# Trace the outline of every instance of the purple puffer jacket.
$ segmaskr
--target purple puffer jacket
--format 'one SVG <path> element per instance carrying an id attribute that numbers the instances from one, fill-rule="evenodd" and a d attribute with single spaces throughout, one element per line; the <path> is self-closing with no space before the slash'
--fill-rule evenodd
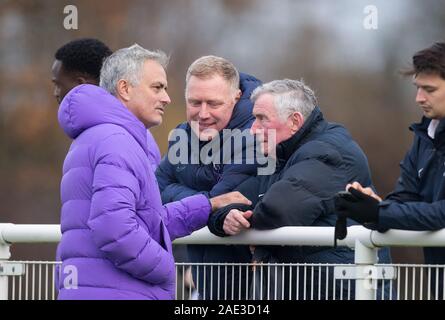
<path id="1" fill-rule="evenodd" d="M 187 235 L 205 225 L 211 209 L 208 199 L 202 195 L 195 196 L 163 206 L 149 156 L 151 146 L 147 146 L 147 131 L 143 124 L 117 99 L 100 87 L 89 85 L 80 85 L 72 90 L 64 99 L 58 113 L 59 123 L 67 135 L 74 140 L 64 161 L 61 185 L 61 222 L 62 236 L 57 255 L 62 264 L 59 273 L 59 299 L 173 299 L 175 288 L 175 270 L 171 240 Z"/>
<path id="2" fill-rule="evenodd" d="M 149 159 L 151 160 L 151 166 L 153 171 L 155 172 L 160 163 L 161 159 L 161 154 L 158 146 L 153 136 L 149 130 L 147 130 L 147 143 L 150 147 L 148 150 Z"/>

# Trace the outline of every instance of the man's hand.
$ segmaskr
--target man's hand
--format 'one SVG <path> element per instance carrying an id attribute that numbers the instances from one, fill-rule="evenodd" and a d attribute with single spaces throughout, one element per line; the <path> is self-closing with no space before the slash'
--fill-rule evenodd
<path id="1" fill-rule="evenodd" d="M 346 191 L 349 191 L 349 187 L 350 189 L 351 187 L 365 194 L 374 198 L 380 202 L 381 201 L 382 201 L 381 197 L 378 196 L 370 187 L 366 187 L 366 188 L 362 186 L 361 185 L 359 182 L 353 182 L 352 184 L 348 184 L 346 187 Z"/>
<path id="2" fill-rule="evenodd" d="M 340 193 L 335 196 L 335 207 L 337 215 L 341 218 L 350 218 L 362 224 L 369 223 L 378 223 L 379 206 L 380 198 L 377 198 L 371 195 L 366 194 L 358 190 L 353 187 L 348 185 L 350 187 L 347 189 L 350 193 L 349 195 L 345 195 L 345 193 Z"/>
<path id="3" fill-rule="evenodd" d="M 214 211 L 233 203 L 248 205 L 252 204 L 250 200 L 249 200 L 239 192 L 238 191 L 234 191 L 211 198 L 210 201 L 212 207 L 212 211 Z"/>
<path id="4" fill-rule="evenodd" d="M 231 235 L 235 235 L 239 233 L 243 230 L 250 228 L 250 224 L 248 220 L 252 215 L 254 213 L 250 210 L 243 212 L 236 209 L 232 209 L 227 215 L 224 221 L 223 225 L 223 229 L 226 234 Z"/>

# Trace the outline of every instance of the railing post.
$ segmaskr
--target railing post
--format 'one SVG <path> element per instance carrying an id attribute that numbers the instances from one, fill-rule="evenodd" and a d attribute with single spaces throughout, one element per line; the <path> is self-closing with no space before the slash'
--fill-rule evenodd
<path id="1" fill-rule="evenodd" d="M 356 300 L 375 300 L 375 292 L 377 288 L 377 271 L 375 265 L 377 262 L 377 248 L 367 247 L 363 243 L 356 239 L 355 244 L 355 255 L 356 273 L 355 296 Z"/>
<path id="2" fill-rule="evenodd" d="M 5 226 L 12 225 L 10 224 L 0 224 L 0 300 L 7 300 L 8 298 L 8 277 L 6 274 L 3 262 L 7 261 L 10 257 L 11 256 L 10 249 L 10 245 L 5 241 L 4 241 L 2 233 Z"/>

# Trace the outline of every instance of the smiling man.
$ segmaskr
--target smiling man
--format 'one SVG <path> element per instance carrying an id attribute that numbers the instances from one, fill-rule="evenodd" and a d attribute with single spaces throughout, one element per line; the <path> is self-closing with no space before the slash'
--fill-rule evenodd
<path id="1" fill-rule="evenodd" d="M 238 87 L 238 78 L 233 80 L 234 83 L 229 83 L 221 76 L 217 75 L 207 78 L 200 78 L 193 75 L 188 78 L 186 93 L 187 119 L 188 123 L 195 122 L 198 126 L 194 130 L 200 141 L 208 141 L 212 139 L 223 129 L 227 126 L 231 117 L 234 106 L 241 96 L 241 92 Z"/>
<path id="2" fill-rule="evenodd" d="M 442 42 L 420 51 L 413 56 L 413 68 L 404 74 L 413 76 L 413 82 L 417 89 L 415 100 L 423 113 L 423 117 L 420 123 L 414 124 L 409 128 L 414 132 L 414 140 L 412 146 L 401 163 L 401 174 L 394 191 L 388 195 L 384 201 L 368 186 L 355 182 L 345 187 L 355 196 L 349 199 L 338 197 L 336 207 L 339 216 L 353 219 L 372 228 L 376 228 L 381 231 L 389 229 L 399 229 L 425 231 L 445 228 L 445 81 L 445 43 Z M 445 264 L 445 248 L 424 248 L 425 262 L 429 264 Z M 436 298 L 443 299 L 443 272 L 438 272 L 438 289 Z M 436 276 L 434 268 L 431 279 L 435 282 Z"/>
<path id="3" fill-rule="evenodd" d="M 156 173 L 164 204 L 195 194 L 203 194 L 209 198 L 232 190 L 249 177 L 257 174 L 257 166 L 254 162 L 248 163 L 248 149 L 254 141 L 248 131 L 254 119 L 252 115 L 252 104 L 249 99 L 252 92 L 261 82 L 252 76 L 240 73 L 231 62 L 221 57 L 213 56 L 204 56 L 193 62 L 187 70 L 185 96 L 187 122 L 181 124 L 175 129 L 184 133 L 185 139 L 171 141 L 168 154 L 163 159 Z M 247 246 L 196 246 L 189 246 L 189 262 L 250 262 L 251 255 Z M 194 272 L 195 283 L 200 283 L 200 299 L 215 299 L 226 296 L 233 299 L 238 298 L 238 289 L 232 298 L 231 275 L 227 278 L 229 285 L 224 286 L 225 280 L 223 274 L 220 279 L 214 275 L 212 284 L 207 284 L 204 292 L 203 287 L 204 279 L 211 279 L 209 267 L 204 278 L 203 268 L 198 272 Z M 186 163 L 175 163 L 172 158 L 177 154 L 173 151 L 177 144 L 182 144 Z M 223 136 L 223 130 L 245 132 L 245 135 L 233 135 L 228 139 Z M 234 288 L 245 285 L 245 281 L 236 275 L 234 281 Z M 240 149 L 231 147 L 232 140 L 242 140 L 241 136 L 248 137 L 240 143 Z M 210 148 L 213 152 L 209 152 L 202 158 L 203 150 Z"/>

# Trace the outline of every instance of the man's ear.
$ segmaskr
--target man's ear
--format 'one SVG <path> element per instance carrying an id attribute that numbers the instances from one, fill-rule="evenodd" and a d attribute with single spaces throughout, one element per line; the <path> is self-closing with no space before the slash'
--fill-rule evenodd
<path id="1" fill-rule="evenodd" d="M 238 90 L 235 97 L 235 103 L 237 103 L 241 97 L 242 95 L 242 93 L 240 89 L 238 89 Z"/>
<path id="2" fill-rule="evenodd" d="M 300 130 L 304 123 L 304 119 L 303 115 L 299 112 L 293 112 L 289 118 L 291 122 L 291 129 L 293 134 L 294 134 Z"/>
<path id="3" fill-rule="evenodd" d="M 126 102 L 130 100 L 130 95 L 131 87 L 128 82 L 127 80 L 122 79 L 118 81 L 116 88 L 117 97 L 121 99 L 122 101 Z"/>

